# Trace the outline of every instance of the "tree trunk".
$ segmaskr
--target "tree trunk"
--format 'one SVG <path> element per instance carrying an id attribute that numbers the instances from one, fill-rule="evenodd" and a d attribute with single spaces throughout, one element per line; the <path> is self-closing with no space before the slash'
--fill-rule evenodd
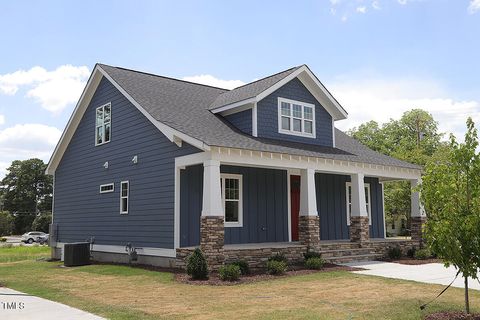
<path id="1" fill-rule="evenodd" d="M 468 277 L 465 276 L 464 278 L 465 288 L 465 310 L 467 314 L 470 314 L 469 302 L 468 285 Z"/>

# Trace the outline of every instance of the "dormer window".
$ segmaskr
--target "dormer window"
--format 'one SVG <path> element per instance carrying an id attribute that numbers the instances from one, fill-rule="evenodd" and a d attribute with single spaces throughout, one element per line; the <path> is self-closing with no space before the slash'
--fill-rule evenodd
<path id="1" fill-rule="evenodd" d="M 111 104 L 109 103 L 96 108 L 96 122 L 95 141 L 95 145 L 99 145 L 110 142 L 111 134 Z"/>
<path id="2" fill-rule="evenodd" d="M 300 136 L 315 138 L 315 105 L 303 102 L 282 98 L 278 98 L 278 123 L 279 133 Z"/>

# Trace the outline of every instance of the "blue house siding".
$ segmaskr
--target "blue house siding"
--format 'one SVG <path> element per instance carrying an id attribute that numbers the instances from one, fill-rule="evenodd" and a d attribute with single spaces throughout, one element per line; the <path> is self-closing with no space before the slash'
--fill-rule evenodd
<path id="1" fill-rule="evenodd" d="M 225 117 L 230 123 L 243 132 L 252 135 L 252 109 L 248 109 L 243 111 L 232 114 L 225 116 Z"/>
<path id="2" fill-rule="evenodd" d="M 257 132 L 259 137 L 296 142 L 322 145 L 325 146 L 333 146 L 332 117 L 321 105 L 301 82 L 301 81 L 295 78 L 262 100 L 257 105 L 257 121 L 258 125 Z M 308 103 L 315 105 L 316 127 L 316 138 L 302 137 L 279 133 L 278 126 L 278 98 L 280 97 Z"/>
<path id="3" fill-rule="evenodd" d="M 54 223 L 58 224 L 58 241 L 63 242 L 85 241 L 93 236 L 96 244 L 125 246 L 128 241 L 138 247 L 174 248 L 174 158 L 201 151 L 185 143 L 181 148 L 171 142 L 152 124 L 107 80 L 103 77 L 55 173 Z M 112 111 L 112 133 L 111 142 L 95 147 L 95 108 L 111 101 Z M 128 180 L 130 184 L 129 213 L 125 215 L 120 215 L 120 181 Z M 116 189 L 111 193 L 99 194 L 99 185 L 113 182 Z M 132 158 L 138 155 L 138 164 L 133 164 Z M 107 160 L 109 164 L 108 170 L 102 166 Z"/>
<path id="4" fill-rule="evenodd" d="M 287 176 L 286 171 L 260 168 L 229 166 L 221 165 L 221 173 L 241 174 L 243 178 L 243 227 L 231 227 L 225 228 L 225 244 L 272 242 L 279 242 L 288 241 L 288 221 Z M 200 219 L 202 206 L 203 166 L 193 166 L 181 171 L 181 193 L 180 218 L 181 240 L 180 244 L 182 247 L 199 245 Z"/>
<path id="5" fill-rule="evenodd" d="M 317 208 L 320 218 L 320 236 L 321 240 L 330 240 L 349 239 L 349 228 L 347 224 L 346 215 L 347 210 L 346 205 L 346 183 L 350 181 L 350 176 L 346 175 L 321 174 L 317 172 L 316 177 Z M 365 177 L 365 183 L 370 183 L 371 211 L 372 223 L 370 227 L 370 238 L 384 238 L 383 205 L 382 190 L 377 178 Z"/>

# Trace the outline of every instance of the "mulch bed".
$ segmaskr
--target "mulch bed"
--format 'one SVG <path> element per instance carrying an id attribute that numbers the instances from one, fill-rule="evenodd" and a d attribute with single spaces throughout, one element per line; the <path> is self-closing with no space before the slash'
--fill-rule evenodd
<path id="1" fill-rule="evenodd" d="M 265 273 L 254 273 L 245 276 L 241 276 L 239 280 L 231 282 L 229 281 L 223 281 L 219 278 L 218 273 L 211 273 L 208 280 L 193 280 L 185 273 L 175 273 L 175 280 L 182 283 L 194 285 L 226 286 L 263 281 L 288 277 L 292 276 L 303 275 L 322 272 L 343 271 L 359 271 L 364 269 L 326 263 L 322 269 L 318 270 L 311 270 L 305 269 L 301 266 L 292 266 L 289 271 L 282 275 L 270 275 Z"/>
<path id="2" fill-rule="evenodd" d="M 471 314 L 469 315 L 463 312 L 438 312 L 431 314 L 428 315 L 423 319 L 428 320 L 480 320 L 480 314 Z"/>
<path id="3" fill-rule="evenodd" d="M 432 263 L 442 263 L 444 262 L 440 259 L 435 258 L 425 259 L 422 260 L 405 257 L 402 257 L 402 258 L 394 260 L 388 259 L 382 260 L 388 262 L 403 264 L 406 265 L 420 265 Z"/>

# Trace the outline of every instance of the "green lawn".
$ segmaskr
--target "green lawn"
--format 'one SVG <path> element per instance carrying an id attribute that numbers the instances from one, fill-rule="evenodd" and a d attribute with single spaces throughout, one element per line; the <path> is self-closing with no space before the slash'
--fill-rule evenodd
<path id="1" fill-rule="evenodd" d="M 35 259 L 48 254 L 48 249 L 37 247 L 28 248 L 29 252 L 23 247 L 18 249 L 10 249 L 0 248 L 0 282 L 9 287 L 24 292 L 60 302 L 112 319 L 297 319 L 421 319 L 426 312 L 450 309 L 462 310 L 463 304 L 463 290 L 454 288 L 450 289 L 425 311 L 420 311 L 418 306 L 434 297 L 443 287 L 412 282 L 358 275 L 347 272 L 338 272 L 318 273 L 234 286 L 201 286 L 176 283 L 170 273 L 150 271 L 125 266 L 95 265 L 73 268 L 63 268 L 59 262 L 48 262 Z M 473 311 L 480 312 L 480 293 L 472 290 L 471 296 Z"/>

